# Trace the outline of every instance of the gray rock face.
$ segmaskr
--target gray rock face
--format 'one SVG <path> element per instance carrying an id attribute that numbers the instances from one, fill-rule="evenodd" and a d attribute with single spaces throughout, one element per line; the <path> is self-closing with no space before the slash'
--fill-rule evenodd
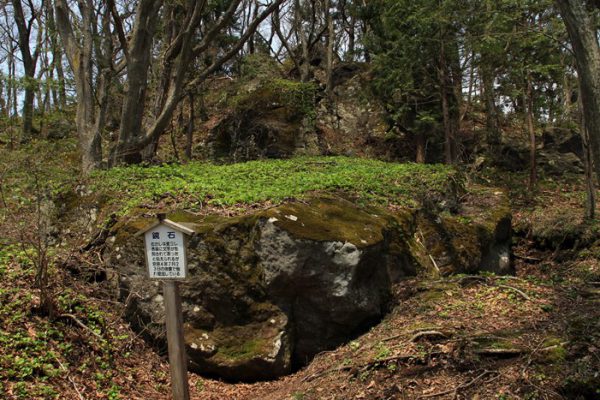
<path id="1" fill-rule="evenodd" d="M 364 323 L 380 317 L 384 314 L 391 284 L 385 264 L 385 243 L 379 243 L 360 249 L 353 242 L 331 241 L 320 242 L 294 238 L 286 231 L 276 226 L 273 220 L 261 220 L 260 225 L 260 235 L 256 253 L 259 258 L 259 264 L 264 273 L 264 282 L 266 290 L 279 306 L 294 316 L 294 335 L 296 339 L 293 352 L 294 358 L 299 361 L 310 359 L 318 352 L 335 346 L 349 338 L 348 333 L 364 327 Z"/>

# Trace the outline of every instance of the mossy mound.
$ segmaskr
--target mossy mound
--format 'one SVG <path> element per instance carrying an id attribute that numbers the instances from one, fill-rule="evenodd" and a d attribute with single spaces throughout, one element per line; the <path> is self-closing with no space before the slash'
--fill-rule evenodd
<path id="1" fill-rule="evenodd" d="M 463 185 L 463 176 L 452 167 L 437 165 L 388 163 L 370 159 L 343 157 L 300 157 L 286 160 L 263 160 L 228 165 L 194 162 L 184 165 L 175 164 L 147 167 L 133 166 L 95 172 L 81 191 L 108 198 L 104 214 L 114 213 L 120 215 L 134 216 L 146 213 L 157 213 L 156 209 L 176 210 L 183 209 L 200 214 L 241 214 L 258 205 L 265 208 L 291 198 L 300 199 L 312 192 L 340 192 L 350 196 L 359 204 L 420 207 L 425 198 L 439 209 L 448 209 L 457 204 Z"/>

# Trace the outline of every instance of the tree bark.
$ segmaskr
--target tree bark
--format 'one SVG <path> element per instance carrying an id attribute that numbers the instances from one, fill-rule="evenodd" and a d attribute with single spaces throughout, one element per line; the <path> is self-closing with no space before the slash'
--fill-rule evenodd
<path id="1" fill-rule="evenodd" d="M 325 5 L 326 9 L 327 33 L 327 41 L 326 78 L 326 88 L 325 90 L 328 97 L 331 98 L 333 87 L 333 62 L 334 54 L 335 32 L 334 28 L 332 12 L 331 7 L 331 0 L 326 0 Z"/>
<path id="2" fill-rule="evenodd" d="M 188 97 L 189 99 L 190 113 L 189 118 L 186 135 L 186 146 L 185 153 L 187 160 L 192 160 L 192 148 L 193 142 L 194 122 L 195 115 L 194 104 L 194 97 L 191 92 Z"/>
<path id="3" fill-rule="evenodd" d="M 537 171 L 536 148 L 536 139 L 534 123 L 534 117 L 532 93 L 532 87 L 531 78 L 528 74 L 527 78 L 525 99 L 523 99 L 526 106 L 526 121 L 528 133 L 529 134 L 530 150 L 529 164 L 530 169 L 528 187 L 530 194 L 534 191 L 537 185 Z"/>
<path id="4" fill-rule="evenodd" d="M 31 53 L 30 42 L 30 35 L 35 15 L 32 15 L 28 22 L 26 21 L 21 2 L 21 0 L 12 0 L 15 24 L 17 25 L 18 35 L 18 45 L 21 53 L 24 72 L 25 74 L 25 90 L 23 106 L 23 120 L 21 141 L 26 142 L 31 139 L 33 131 L 33 112 L 36 87 L 35 73 L 39 51 L 39 43 L 33 54 Z M 35 14 L 37 11 L 32 8 L 30 13 Z M 39 32 L 42 27 L 38 27 Z"/>
<path id="5" fill-rule="evenodd" d="M 91 24 L 96 22 L 93 5 L 91 0 L 79 2 L 82 26 L 78 30 L 82 36 L 81 42 L 76 36 L 69 16 L 70 11 L 66 0 L 55 0 L 55 7 L 56 26 L 61 38 L 66 55 L 74 76 L 77 97 L 76 122 L 81 157 L 82 173 L 87 174 L 101 165 L 102 159 L 101 133 L 104 128 L 105 117 L 108 104 L 108 90 L 112 74 L 109 59 L 110 55 L 97 54 L 100 70 L 99 76 L 95 77 L 93 73 L 93 60 L 94 36 Z M 111 44 L 111 36 L 104 38 L 103 43 L 104 49 Z M 108 14 L 105 12 L 102 18 L 105 25 Z M 99 83 L 97 88 L 93 87 L 94 82 Z"/>
<path id="6" fill-rule="evenodd" d="M 415 134 L 416 156 L 416 160 L 414 160 L 418 163 L 425 163 L 426 159 L 426 142 L 425 135 L 422 133 L 417 133 Z"/>
<path id="7" fill-rule="evenodd" d="M 446 164 L 454 164 L 454 135 L 452 123 L 450 117 L 448 85 L 448 63 L 446 57 L 445 42 L 441 36 L 440 38 L 440 47 L 438 71 L 439 85 L 441 103 L 444 134 L 444 156 Z M 444 34 L 442 29 L 440 36 Z"/>
<path id="8" fill-rule="evenodd" d="M 298 64 L 300 64 L 300 80 L 303 82 L 308 82 L 310 73 L 309 41 L 303 27 L 303 21 L 304 19 L 302 13 L 300 0 L 295 0 L 294 7 L 294 22 L 296 33 L 301 46 L 301 58 L 302 62 Z"/>
<path id="9" fill-rule="evenodd" d="M 136 15 L 132 37 L 128 51 L 129 56 L 127 60 L 127 92 L 124 98 L 120 123 L 118 145 L 112 155 L 112 163 L 122 162 L 127 163 L 136 163 L 141 161 L 141 149 L 132 146 L 142 134 L 142 124 L 144 115 L 146 92 L 148 81 L 148 73 L 151 57 L 151 48 L 157 23 L 158 12 L 163 2 L 156 0 L 141 0 L 136 9 Z"/>
<path id="10" fill-rule="evenodd" d="M 592 220 L 595 216 L 596 190 L 594 179 L 593 164 L 593 158 L 591 150 L 589 136 L 587 132 L 581 99 L 581 93 L 579 96 L 579 113 L 580 119 L 579 123 L 580 127 L 580 133 L 582 137 L 584 156 L 584 168 L 586 192 L 585 214 L 585 218 Z"/>
<path id="11" fill-rule="evenodd" d="M 556 0 L 559 9 L 571 41 L 576 63 L 586 128 L 589 139 L 596 177 L 600 175 L 600 48 L 598 44 L 597 33 L 595 22 L 586 8 L 586 2 L 581 0 Z"/>

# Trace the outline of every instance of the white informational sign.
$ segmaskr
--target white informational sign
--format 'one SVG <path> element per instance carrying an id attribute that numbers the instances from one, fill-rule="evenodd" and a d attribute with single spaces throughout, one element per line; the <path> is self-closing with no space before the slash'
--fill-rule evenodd
<path id="1" fill-rule="evenodd" d="M 146 255 L 149 277 L 151 279 L 186 279 L 186 254 L 184 233 L 164 223 L 160 223 L 145 232 L 145 239 Z"/>

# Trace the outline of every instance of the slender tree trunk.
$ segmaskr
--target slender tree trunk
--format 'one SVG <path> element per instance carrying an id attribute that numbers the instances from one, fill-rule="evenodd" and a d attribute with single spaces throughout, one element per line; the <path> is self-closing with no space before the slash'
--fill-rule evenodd
<path id="1" fill-rule="evenodd" d="M 492 154 L 501 141 L 497 107 L 495 101 L 494 77 L 489 66 L 483 66 L 481 70 L 481 77 L 483 88 L 483 95 L 485 104 L 486 116 L 486 141 L 490 151 Z"/>
<path id="2" fill-rule="evenodd" d="M 191 92 L 188 97 L 189 101 L 190 112 L 186 135 L 186 145 L 185 154 L 187 159 L 190 160 L 192 159 L 192 148 L 193 142 L 194 122 L 195 115 L 194 104 L 194 97 Z"/>
<path id="3" fill-rule="evenodd" d="M 39 52 L 40 42 L 42 27 L 38 26 L 38 36 L 36 50 L 32 55 L 31 51 L 30 38 L 34 17 L 30 18 L 29 23 L 26 21 L 21 2 L 21 0 L 12 0 L 15 23 L 19 34 L 18 43 L 22 58 L 23 67 L 25 75 L 25 90 L 23 106 L 23 120 L 21 141 L 26 142 L 31 139 L 33 132 L 33 113 L 36 88 L 36 81 L 35 76 L 37 60 Z M 30 11 L 35 14 L 36 10 L 33 9 Z"/>
<path id="4" fill-rule="evenodd" d="M 419 133 L 415 134 L 416 156 L 416 162 L 419 163 L 425 163 L 426 159 L 426 142 L 425 135 L 422 133 Z"/>
<path id="5" fill-rule="evenodd" d="M 531 194 L 534 191 L 537 185 L 537 171 L 536 148 L 536 139 L 534 123 L 534 117 L 532 93 L 532 85 L 530 76 L 528 74 L 527 81 L 526 94 L 523 100 L 526 105 L 526 122 L 529 135 L 530 149 L 530 158 L 529 162 L 530 172 L 529 176 L 528 189 Z"/>
<path id="6" fill-rule="evenodd" d="M 4 86 L 5 82 L 4 81 L 4 77 L 3 73 L 0 72 L 0 118 L 5 116 L 6 114 L 6 102 L 4 96 Z"/>
<path id="7" fill-rule="evenodd" d="M 248 5 L 252 9 L 251 13 L 249 10 L 249 16 L 247 25 L 249 25 L 252 20 L 256 19 L 257 15 L 258 15 L 259 5 L 257 0 L 253 0 L 252 4 Z M 254 54 L 255 52 L 255 34 L 252 34 L 249 40 L 248 41 L 248 50 L 249 54 Z"/>
<path id="8" fill-rule="evenodd" d="M 585 213 L 585 217 L 588 219 L 594 219 L 595 217 L 596 189 L 594 179 L 593 158 L 591 150 L 589 136 L 586 127 L 581 98 L 581 94 L 579 97 L 580 133 L 582 138 L 584 158 L 584 168 L 586 192 Z"/>
<path id="9" fill-rule="evenodd" d="M 460 121 L 463 121 L 465 117 L 471 109 L 473 92 L 474 86 L 474 71 L 473 54 L 471 54 L 471 64 L 469 68 L 469 77 L 467 93 L 466 100 L 463 104 L 462 110 L 460 116 Z"/>
<path id="10" fill-rule="evenodd" d="M 58 35 L 54 15 L 54 11 L 51 2 L 46 0 L 45 2 L 46 12 L 46 25 L 47 33 L 49 37 L 52 56 L 52 62 L 50 68 L 56 72 L 56 76 L 52 86 L 54 105 L 56 109 L 63 110 L 66 108 L 66 90 L 65 79 L 62 62 L 62 51 L 60 47 Z"/>
<path id="11" fill-rule="evenodd" d="M 448 85 L 447 63 L 445 51 L 445 44 L 444 40 L 440 40 L 438 73 L 443 122 L 444 134 L 444 152 L 446 164 L 451 164 L 454 162 L 452 149 L 454 140 L 450 118 L 449 104 L 448 99 L 448 92 L 447 83 Z M 442 36 L 443 32 L 439 34 Z"/>
<path id="12" fill-rule="evenodd" d="M 326 10 L 327 32 L 327 50 L 326 57 L 327 55 L 326 66 L 326 88 L 325 90 L 328 97 L 331 98 L 333 87 L 333 64 L 334 52 L 335 34 L 330 0 L 326 0 L 325 4 Z"/>
<path id="13" fill-rule="evenodd" d="M 14 56 L 12 51 L 9 55 L 9 80 L 11 83 L 11 94 L 12 99 L 11 103 L 12 107 L 12 114 L 13 118 L 18 118 L 18 92 L 16 79 L 16 65 Z"/>
<path id="14" fill-rule="evenodd" d="M 115 165 L 120 162 L 129 163 L 136 163 L 142 160 L 141 149 L 134 145 L 142 135 L 142 123 L 144 115 L 146 92 L 148 81 L 148 72 L 150 64 L 151 48 L 157 22 L 158 13 L 160 6 L 160 1 L 154 0 L 141 0 L 136 9 L 136 16 L 127 63 L 127 92 L 124 99 L 120 123 L 118 142 L 111 155 L 111 165 Z"/>
<path id="15" fill-rule="evenodd" d="M 347 54 L 346 61 L 354 61 L 355 57 L 356 49 L 356 34 L 355 32 L 356 26 L 355 16 L 350 16 L 348 24 L 348 50 Z M 346 19 L 343 20 L 346 21 Z"/>
<path id="16" fill-rule="evenodd" d="M 301 49 L 302 55 L 301 54 L 302 61 L 300 64 L 300 78 L 302 82 L 308 82 L 310 73 L 310 68 L 309 43 L 308 45 L 309 38 L 307 38 L 303 26 L 303 19 L 301 7 L 300 0 L 295 0 L 295 15 L 295 28 L 301 45 Z"/>

